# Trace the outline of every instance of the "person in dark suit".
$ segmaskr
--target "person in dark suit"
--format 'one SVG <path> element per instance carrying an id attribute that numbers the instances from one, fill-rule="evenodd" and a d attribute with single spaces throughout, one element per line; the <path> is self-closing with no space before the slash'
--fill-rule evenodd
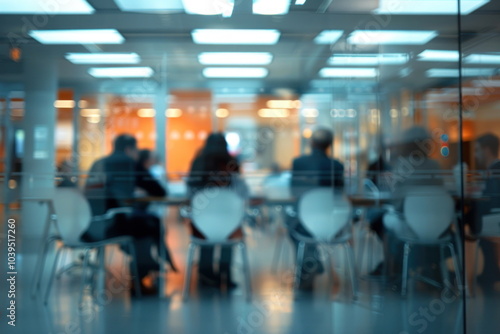
<path id="1" fill-rule="evenodd" d="M 475 157 L 477 169 L 485 169 L 489 172 L 485 182 L 485 186 L 482 194 L 484 198 L 474 203 L 472 207 L 469 215 L 466 219 L 470 226 L 472 234 L 480 234 L 482 229 L 482 217 L 487 214 L 491 213 L 492 209 L 500 208 L 500 161 L 498 158 L 500 142 L 498 137 L 490 132 L 477 138 L 475 145 Z M 479 284 L 487 288 L 493 287 L 496 282 L 500 281 L 499 254 L 500 250 L 494 241 L 482 238 L 480 244 L 484 258 L 484 268 L 482 273 L 477 279 Z"/>
<path id="2" fill-rule="evenodd" d="M 344 183 L 344 166 L 337 160 L 333 159 L 328 156 L 328 152 L 333 142 L 333 134 L 328 128 L 318 128 L 313 133 L 311 137 L 311 153 L 294 159 L 292 166 L 291 191 L 293 196 L 299 199 L 306 191 L 319 187 L 331 187 L 333 191 L 343 191 Z M 304 290 L 312 289 L 313 280 L 315 275 L 324 271 L 321 263 L 316 257 L 317 252 L 315 246 L 306 246 L 305 253 L 305 258 L 315 259 L 308 269 L 304 267 L 301 276 L 301 281 L 299 287 Z M 289 218 L 288 223 L 290 230 L 307 236 L 311 236 L 296 218 Z M 289 234 L 297 249 L 298 242 L 293 233 Z"/>
<path id="3" fill-rule="evenodd" d="M 130 207 L 130 201 L 134 196 L 134 191 L 136 187 L 136 163 L 138 156 L 137 141 L 132 135 L 123 134 L 116 137 L 112 154 L 98 160 L 92 165 L 84 190 L 94 216 L 103 215 L 110 209 L 124 207 Z M 136 211 L 129 215 L 121 214 L 116 215 L 110 225 L 98 222 L 99 226 L 95 224 L 91 225 L 81 238 L 86 241 L 96 241 L 100 239 L 126 235 L 134 237 L 138 269 L 142 292 L 146 294 L 153 294 L 157 288 L 145 286 L 142 280 L 153 270 L 158 270 L 159 264 L 151 255 L 151 245 L 158 244 L 160 230 L 157 218 L 153 216 Z M 106 226 L 105 231 L 101 230 Z"/>
<path id="4" fill-rule="evenodd" d="M 191 197 L 198 191 L 208 187 L 228 187 L 234 190 L 239 195 L 245 199 L 248 195 L 248 189 L 243 180 L 239 177 L 240 167 L 236 159 L 229 154 L 225 137 L 222 133 L 214 133 L 209 135 L 204 146 L 198 153 L 191 165 L 190 171 L 187 183 L 189 188 L 189 192 Z M 232 248 L 229 246 L 222 247 L 218 272 L 214 271 L 213 261 L 214 251 L 214 247 L 210 246 L 202 246 L 200 252 L 200 257 L 198 269 L 199 279 L 201 285 L 219 287 L 221 283 L 225 283 L 227 288 L 233 288 L 237 286 L 231 279 L 231 273 L 230 266 L 232 258 Z M 191 225 L 193 236 L 204 239 L 205 237 L 193 224 Z M 242 232 L 239 228 L 238 230 L 234 231 L 231 237 L 240 237 Z"/>

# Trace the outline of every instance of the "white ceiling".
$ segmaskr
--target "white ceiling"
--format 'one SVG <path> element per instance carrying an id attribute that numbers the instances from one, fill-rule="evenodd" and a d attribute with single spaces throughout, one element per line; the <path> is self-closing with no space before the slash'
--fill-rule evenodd
<path id="1" fill-rule="evenodd" d="M 169 88 L 207 88 L 243 91 L 257 90 L 266 91 L 284 87 L 300 92 L 310 91 L 312 81 L 317 82 L 319 69 L 326 66 L 327 59 L 334 53 L 393 52 L 408 53 L 412 58 L 425 49 L 438 49 L 457 50 L 459 46 L 458 39 L 458 16 L 373 16 L 370 11 L 377 7 L 378 0 L 308 0 L 304 6 L 292 5 L 288 14 L 281 16 L 265 16 L 251 15 L 250 0 L 237 0 L 233 17 L 187 15 L 183 13 L 157 14 L 127 13 L 121 12 L 112 0 L 88 0 L 96 10 L 93 15 L 58 15 L 44 20 L 40 17 L 41 29 L 79 29 L 116 28 L 125 37 L 126 43 L 119 45 L 103 45 L 88 47 L 80 45 L 42 45 L 26 36 L 34 17 L 30 15 L 0 15 L 0 83 L 22 81 L 22 63 L 15 63 L 8 58 L 8 48 L 14 34 L 21 38 L 16 41 L 23 50 L 23 58 L 36 57 L 56 57 L 59 62 L 59 77 L 62 85 L 84 85 L 88 87 L 98 87 L 103 80 L 91 77 L 86 71 L 90 66 L 72 64 L 63 58 L 66 52 L 137 52 L 142 58 L 141 66 L 150 66 L 159 74 L 163 57 L 167 56 L 167 80 Z M 259 51 L 271 52 L 274 56 L 273 62 L 267 66 L 270 75 L 264 79 L 234 80 L 206 79 L 201 74 L 204 67 L 197 62 L 197 54 L 208 51 L 230 52 Z M 473 13 L 461 18 L 463 53 L 500 52 L 500 1 L 494 0 Z M 278 29 L 282 34 L 278 44 L 269 46 L 241 46 L 197 45 L 192 42 L 190 31 L 199 28 Z M 380 78 L 373 84 L 379 84 L 379 90 L 405 86 L 418 89 L 445 83 L 450 80 L 425 78 L 425 70 L 432 68 L 457 68 L 458 64 L 448 63 L 419 62 L 413 59 L 406 65 L 380 67 Z M 376 28 L 391 30 L 438 30 L 439 36 L 423 46 L 365 46 L 348 44 L 345 39 L 352 30 Z M 333 46 L 314 44 L 313 40 L 319 32 L 328 29 L 344 30 L 344 36 Z M 357 85 L 357 80 L 332 79 L 323 84 L 337 91 Z M 413 72 L 406 78 L 399 77 L 400 69 L 410 67 Z M 114 86 L 121 86 L 126 79 L 114 81 Z M 160 81 L 158 74 L 152 80 Z"/>

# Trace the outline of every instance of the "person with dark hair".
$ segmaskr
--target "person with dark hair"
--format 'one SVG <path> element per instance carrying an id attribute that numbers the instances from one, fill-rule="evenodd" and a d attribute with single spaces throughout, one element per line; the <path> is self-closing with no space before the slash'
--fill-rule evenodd
<path id="1" fill-rule="evenodd" d="M 498 159 L 500 138 L 490 132 L 477 138 L 475 145 L 475 157 L 477 169 L 486 169 L 488 173 L 482 195 L 483 198 L 472 205 L 470 213 L 465 217 L 466 221 L 469 225 L 473 234 L 480 234 L 482 227 L 482 217 L 487 214 L 491 213 L 493 209 L 500 209 L 500 160 Z M 487 288 L 493 287 L 496 282 L 500 281 L 499 255 L 500 251 L 494 241 L 483 238 L 480 243 L 484 259 L 484 268 L 482 273 L 477 279 L 479 284 Z"/>
<path id="2" fill-rule="evenodd" d="M 130 207 L 130 201 L 133 197 L 137 182 L 135 173 L 138 156 L 137 141 L 132 135 L 122 134 L 115 138 L 112 154 L 98 160 L 92 165 L 84 190 L 94 216 L 103 215 L 110 209 L 124 207 Z M 150 272 L 159 270 L 159 263 L 151 255 L 151 245 L 158 244 L 160 230 L 159 225 L 154 216 L 144 214 L 134 211 L 131 215 L 120 214 L 115 215 L 114 220 L 109 224 L 101 222 L 92 223 L 87 231 L 81 236 L 82 240 L 90 242 L 118 236 L 128 235 L 134 237 L 135 246 L 141 289 L 144 294 L 156 293 L 156 289 L 145 285 L 143 280 Z"/>
<path id="3" fill-rule="evenodd" d="M 191 197 L 198 191 L 211 187 L 229 187 L 234 190 L 239 195 L 244 198 L 248 198 L 248 189 L 244 181 L 239 177 L 240 171 L 240 167 L 236 159 L 229 154 L 225 137 L 222 133 L 212 133 L 208 137 L 203 148 L 198 153 L 191 165 L 190 171 L 187 183 Z M 230 268 L 232 257 L 232 247 L 228 246 L 222 247 L 220 256 L 219 271 L 215 273 L 213 264 L 214 248 L 210 246 L 202 246 L 200 252 L 200 257 L 198 269 L 199 277 L 199 281 L 202 285 L 219 287 L 224 282 L 227 288 L 233 288 L 237 286 L 231 279 L 231 272 Z M 194 225 L 191 225 L 193 235 L 199 238 L 206 238 Z M 241 235 L 241 230 L 239 229 L 233 232 L 232 237 L 237 237 Z M 225 277 L 225 282 L 221 280 Z"/>
<path id="4" fill-rule="evenodd" d="M 294 159 L 292 166 L 291 191 L 293 196 L 299 199 L 306 191 L 319 187 L 331 187 L 333 191 L 343 191 L 344 183 L 344 166 L 337 160 L 333 159 L 328 156 L 328 151 L 332 144 L 334 136 L 331 130 L 321 127 L 313 131 L 310 142 L 312 153 Z M 312 289 L 315 275 L 321 273 L 323 269 L 321 262 L 316 258 L 317 252 L 315 246 L 306 246 L 305 253 L 305 258 L 315 259 L 315 262 L 309 267 L 317 269 L 312 271 L 307 271 L 304 266 L 300 281 L 299 288 L 303 290 L 308 290 Z M 287 223 L 290 229 L 307 236 L 311 236 L 310 234 L 295 217 L 289 217 Z M 290 236 L 296 248 L 298 247 L 298 241 L 290 230 Z"/>

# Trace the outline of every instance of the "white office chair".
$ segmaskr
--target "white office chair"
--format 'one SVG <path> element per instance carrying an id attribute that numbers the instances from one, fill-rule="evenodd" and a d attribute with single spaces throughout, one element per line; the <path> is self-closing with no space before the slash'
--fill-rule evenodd
<path id="1" fill-rule="evenodd" d="M 412 235 L 397 235 L 404 243 L 404 252 L 402 274 L 402 295 L 405 296 L 407 292 L 409 259 L 412 245 L 426 246 L 440 246 L 441 268 L 444 278 L 447 278 L 448 271 L 445 264 L 444 257 L 444 249 L 449 248 L 453 261 L 455 270 L 458 289 L 462 286 L 459 261 L 459 257 L 453 241 L 454 236 L 451 231 L 443 235 L 455 221 L 454 206 L 454 202 L 451 196 L 443 188 L 435 186 L 420 186 L 412 189 L 407 192 L 404 202 L 404 217 L 407 224 L 414 234 Z"/>
<path id="2" fill-rule="evenodd" d="M 295 289 L 298 289 L 300 283 L 305 252 L 306 245 L 319 245 L 328 246 L 331 251 L 333 246 L 340 245 L 344 247 L 353 298 L 357 299 L 357 278 L 353 251 L 351 246 L 352 236 L 351 232 L 345 232 L 346 227 L 348 227 L 352 212 L 352 208 L 350 203 L 346 197 L 339 194 L 335 195 L 332 188 L 317 188 L 307 192 L 300 198 L 298 208 L 298 213 L 300 221 L 304 227 L 313 237 L 305 236 L 295 231 L 292 232 L 299 243 L 297 251 L 297 255 Z M 330 260 L 330 250 L 327 253 L 328 268 L 331 266 Z"/>
<path id="3" fill-rule="evenodd" d="M 490 214 L 484 215 L 482 218 L 482 228 L 480 233 L 473 236 L 476 238 L 475 249 L 473 273 L 471 285 L 472 289 L 472 294 L 474 297 L 476 288 L 475 286 L 476 282 L 476 278 L 478 270 L 479 256 L 479 248 L 481 240 L 486 238 L 491 240 L 500 238 L 500 208 L 493 208 Z M 486 263 L 483 265 L 487 265 Z"/>
<path id="4" fill-rule="evenodd" d="M 63 250 L 70 249 L 78 249 L 83 250 L 84 254 L 83 258 L 82 279 L 79 301 L 81 306 L 86 281 L 84 277 L 89 266 L 90 250 L 99 250 L 104 251 L 105 246 L 110 245 L 126 245 L 130 251 L 131 259 L 134 263 L 133 283 L 136 293 L 140 296 L 140 283 L 139 283 L 133 238 L 128 236 L 115 237 L 96 242 L 84 242 L 80 240 L 80 236 L 88 227 L 92 219 L 106 220 L 113 217 L 115 212 L 111 212 L 106 215 L 92 218 L 90 206 L 85 198 L 77 189 L 69 188 L 58 188 L 55 192 L 53 200 L 56 215 L 55 224 L 58 233 L 56 237 L 52 237 L 48 239 L 44 248 L 44 253 L 42 259 L 46 258 L 50 243 L 58 240 L 62 242 L 62 247 L 57 249 L 52 269 L 46 290 L 44 299 L 44 303 L 47 304 L 53 281 L 57 268 L 59 257 Z"/>
<path id="5" fill-rule="evenodd" d="M 235 192 L 227 188 L 215 187 L 213 188 L 207 188 L 196 193 L 191 202 L 191 211 L 190 215 L 192 222 L 200 232 L 204 235 L 206 239 L 201 239 L 194 237 L 191 238 L 188 251 L 187 267 L 183 290 L 183 299 L 187 300 L 189 292 L 195 250 L 201 246 L 238 246 L 241 251 L 244 266 L 246 295 L 248 301 L 251 297 L 251 278 L 250 274 L 248 256 L 245 243 L 243 239 L 229 239 L 230 235 L 241 225 L 245 214 L 245 201 Z"/>

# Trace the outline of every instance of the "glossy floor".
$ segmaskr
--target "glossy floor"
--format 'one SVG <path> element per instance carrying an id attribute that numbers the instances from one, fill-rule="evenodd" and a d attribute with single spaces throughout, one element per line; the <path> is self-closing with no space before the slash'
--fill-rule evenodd
<path id="1" fill-rule="evenodd" d="M 333 287 L 328 287 L 329 281 L 325 275 L 318 276 L 314 293 L 293 295 L 291 287 L 293 253 L 291 244 L 286 242 L 279 266 L 273 266 L 272 259 L 278 239 L 275 228 L 247 228 L 253 290 L 253 300 L 248 304 L 245 299 L 241 274 L 241 259 L 236 255 L 233 271 L 239 287 L 230 292 L 202 289 L 193 284 L 189 301 L 183 302 L 181 296 L 184 273 L 186 248 L 189 239 L 187 226 L 177 221 L 176 214 L 172 211 L 168 220 L 169 233 L 168 238 L 176 260 L 181 270 L 180 274 L 168 273 L 165 298 L 147 297 L 140 299 L 131 299 L 122 276 L 122 258 L 118 250 L 112 251 L 111 268 L 117 278 L 110 276 L 105 292 L 93 298 L 87 295 L 83 309 L 77 306 L 80 277 L 78 270 L 64 275 L 56 282 L 48 305 L 44 306 L 40 298 L 31 300 L 29 293 L 36 253 L 36 240 L 22 240 L 21 250 L 18 256 L 16 327 L 9 326 L 5 317 L 7 296 L 6 285 L 2 284 L 1 333 L 51 333 L 55 334 L 92 333 L 120 334 L 125 333 L 210 333 L 230 334 L 284 333 L 393 333 L 397 334 L 414 333 L 463 333 L 465 327 L 468 333 L 498 333 L 500 303 L 499 292 L 485 292 L 478 288 L 475 298 L 467 298 L 449 289 L 440 289 L 412 280 L 408 297 L 402 299 L 392 286 L 379 281 L 360 279 L 360 296 L 355 302 L 352 298 L 346 278 L 340 249 L 334 252 L 336 277 Z M 376 245 L 374 263 L 380 258 L 380 248 Z"/>

